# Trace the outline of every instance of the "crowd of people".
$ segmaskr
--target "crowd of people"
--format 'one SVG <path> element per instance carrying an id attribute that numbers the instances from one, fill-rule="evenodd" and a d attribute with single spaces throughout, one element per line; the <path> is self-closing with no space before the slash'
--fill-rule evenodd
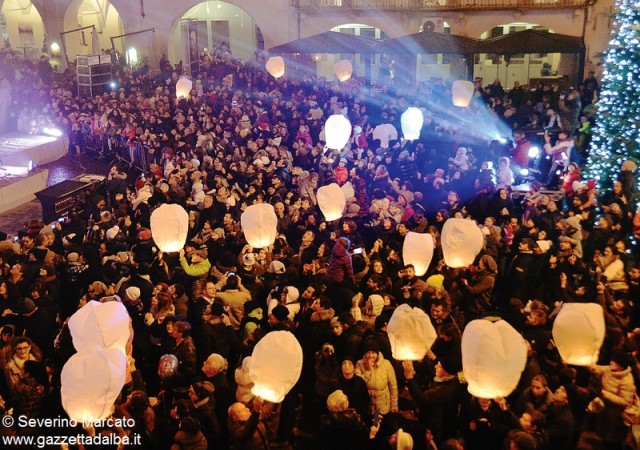
<path id="1" fill-rule="evenodd" d="M 31 418 L 64 416 L 60 401 L 60 370 L 74 352 L 67 319 L 89 301 L 121 301 L 131 317 L 133 337 L 127 381 L 112 415 L 136 419 L 132 429 L 102 427 L 81 432 L 140 436 L 144 448 L 203 449 L 335 448 L 340 449 L 496 449 L 539 450 L 636 448 L 633 423 L 623 412 L 634 402 L 638 377 L 640 267 L 639 257 L 640 217 L 632 202 L 633 162 L 627 161 L 612 187 L 581 179 L 580 165 L 586 156 L 591 118 L 582 115 L 599 88 L 591 76 L 575 91 L 563 93 L 543 85 L 530 91 L 517 84 L 507 94 L 497 80 L 484 89 L 479 82 L 471 105 L 464 110 L 451 106 L 450 87 L 441 81 L 415 87 L 382 86 L 374 93 L 356 79 L 338 86 L 310 76 L 301 81 L 271 78 L 260 59 L 240 64 L 222 54 L 204 55 L 189 98 L 175 98 L 175 85 L 182 69 L 163 58 L 159 70 L 116 70 L 118 89 L 90 99 L 74 95 L 74 74 L 39 81 L 31 68 L 32 86 L 22 85 L 21 98 L 47 98 L 45 113 L 69 133 L 71 154 L 94 150 L 127 157 L 131 147 L 143 145 L 145 159 L 113 164 L 103 184 L 59 222 L 30 221 L 15 242 L 0 234 L 0 359 L 7 375 L 0 386 L 2 412 Z M 467 323 L 490 315 L 509 322 L 529 344 L 528 361 L 516 390 L 507 398 L 481 399 L 468 395 L 462 370 L 461 337 Z M 303 349 L 303 371 L 297 384 L 279 405 L 254 397 L 249 375 L 252 349 L 264 335 L 276 329 L 293 332 Z M 607 330 L 597 366 L 570 367 L 562 361 L 550 333 L 554 318 L 565 302 L 594 302 L 604 307 Z M 385 329 L 395 308 L 403 303 L 426 311 L 439 337 L 421 362 L 396 361 Z M 453 270 L 444 263 L 439 235 L 447 219 L 456 217 L 476 221 L 486 241 L 473 266 Z M 178 253 L 167 254 L 156 248 L 150 222 L 152 211 L 164 203 L 180 203 L 190 214 L 188 241 Z M 239 217 L 249 205 L 271 203 L 278 218 L 276 242 L 265 248 L 253 248 L 245 241 Z M 514 167 L 529 168 L 529 131 L 546 130 L 544 152 L 550 157 L 544 185 L 535 180 L 521 199 L 513 195 Z M 417 277 L 413 265 L 403 263 L 402 245 L 408 231 L 431 234 L 436 246 L 428 273 Z M 348 197 L 342 218 L 327 223 L 318 206 L 317 187 L 336 182 Z M 344 149 L 325 149 L 324 121 L 332 114 L 344 114 L 353 125 L 353 136 Z M 480 130 L 467 130 L 457 123 L 485 123 L 487 116 L 514 129 L 513 146 L 481 138 Z M 403 140 L 399 117 L 409 105 L 424 108 L 425 120 L 419 140 Z M 43 434 L 41 428 L 2 428 L 2 434 Z M 169 368 L 163 355 L 174 355 L 180 364 Z"/>

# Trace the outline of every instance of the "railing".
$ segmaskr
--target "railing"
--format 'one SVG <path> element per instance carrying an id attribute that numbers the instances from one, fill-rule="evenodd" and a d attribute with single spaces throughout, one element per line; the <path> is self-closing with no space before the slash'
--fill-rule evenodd
<path id="1" fill-rule="evenodd" d="M 408 11 L 429 11 L 434 12 L 476 10 L 525 10 L 548 9 L 578 9 L 594 3 L 597 0 L 437 0 L 314 0 L 291 0 L 293 6 L 305 11 L 336 11 L 359 10 Z"/>

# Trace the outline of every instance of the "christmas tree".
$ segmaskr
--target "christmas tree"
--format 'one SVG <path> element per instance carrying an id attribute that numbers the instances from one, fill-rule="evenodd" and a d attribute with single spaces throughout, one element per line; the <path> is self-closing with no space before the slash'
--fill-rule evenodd
<path id="1" fill-rule="evenodd" d="M 601 93 L 597 106 L 596 127 L 593 135 L 588 166 L 589 175 L 597 180 L 601 189 L 609 189 L 613 180 L 617 179 L 622 163 L 627 160 L 640 162 L 640 0 L 616 0 L 617 13 L 612 30 L 612 38 L 606 51 Z M 635 193 L 640 192 L 640 177 L 635 177 Z"/>

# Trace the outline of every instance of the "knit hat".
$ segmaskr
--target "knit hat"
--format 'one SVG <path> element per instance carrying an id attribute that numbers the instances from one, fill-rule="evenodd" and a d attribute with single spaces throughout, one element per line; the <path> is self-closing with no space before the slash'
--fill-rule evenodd
<path id="1" fill-rule="evenodd" d="M 128 253 L 124 251 L 120 251 L 119 253 L 118 251 L 116 255 L 120 262 L 127 262 L 129 259 L 129 255 Z"/>
<path id="2" fill-rule="evenodd" d="M 299 297 L 299 291 L 296 287 L 292 286 L 288 286 L 285 288 L 287 291 L 285 302 L 285 304 L 288 304 L 293 303 L 297 301 Z"/>
<path id="3" fill-rule="evenodd" d="M 218 302 L 214 302 L 211 306 L 211 315 L 220 317 L 221 316 L 225 313 L 224 306 L 222 303 Z"/>
<path id="4" fill-rule="evenodd" d="M 364 342 L 363 347 L 363 354 L 365 354 L 370 351 L 377 353 L 380 351 L 380 346 L 378 342 L 374 339 L 369 339 Z"/>
<path id="5" fill-rule="evenodd" d="M 139 288 L 135 286 L 129 286 L 125 291 L 127 297 L 131 300 L 135 300 L 139 298 L 141 294 L 141 292 Z"/>
<path id="6" fill-rule="evenodd" d="M 226 359 L 221 355 L 216 353 L 212 353 L 207 359 L 206 361 L 210 367 L 218 372 L 224 372 L 228 367 L 228 363 Z"/>
<path id="7" fill-rule="evenodd" d="M 341 412 L 347 410 L 349 405 L 347 395 L 341 390 L 336 390 L 330 394 L 327 398 L 327 409 L 331 412 Z"/>
<path id="8" fill-rule="evenodd" d="M 273 316 L 279 321 L 285 321 L 288 317 L 289 313 L 289 309 L 285 306 L 279 304 L 274 307 L 272 311 Z"/>
<path id="9" fill-rule="evenodd" d="M 220 238 L 224 238 L 225 237 L 225 233 L 223 228 L 215 228 L 213 231 L 213 233 L 218 235 Z"/>
<path id="10" fill-rule="evenodd" d="M 253 253 L 247 253 L 243 255 L 243 264 L 246 266 L 253 266 L 255 263 L 255 257 Z"/>
<path id="11" fill-rule="evenodd" d="M 587 189 L 590 190 L 594 189 L 596 187 L 596 183 L 595 180 L 588 180 L 587 183 Z"/>
<path id="12" fill-rule="evenodd" d="M 106 236 L 108 240 L 112 240 L 115 239 L 118 234 L 120 230 L 118 226 L 116 225 L 106 231 Z"/>
<path id="13" fill-rule="evenodd" d="M 400 427 L 397 432 L 396 447 L 397 450 L 412 450 L 414 444 L 412 436 L 410 434 L 403 431 Z"/>
<path id="14" fill-rule="evenodd" d="M 427 277 L 426 284 L 427 286 L 439 291 L 443 289 L 444 287 L 444 276 L 439 274 L 435 275 L 433 275 L 428 278 Z"/>
<path id="15" fill-rule="evenodd" d="M 616 363 L 624 369 L 628 368 L 631 364 L 631 358 L 630 358 L 628 353 L 623 350 L 616 350 L 612 355 L 610 359 L 611 361 Z"/>
<path id="16" fill-rule="evenodd" d="M 284 264 L 280 261 L 276 260 L 270 263 L 269 270 L 270 273 L 278 274 L 282 274 L 286 273 L 286 268 Z"/>
<path id="17" fill-rule="evenodd" d="M 383 309 L 384 305 L 384 300 L 382 296 L 378 294 L 374 294 L 369 296 L 369 301 L 371 302 L 372 308 L 372 312 L 374 316 L 379 316 L 381 313 Z"/>
<path id="18" fill-rule="evenodd" d="M 74 263 L 78 262 L 79 258 L 79 254 L 75 252 L 72 252 L 67 255 L 67 262 L 70 263 Z"/>

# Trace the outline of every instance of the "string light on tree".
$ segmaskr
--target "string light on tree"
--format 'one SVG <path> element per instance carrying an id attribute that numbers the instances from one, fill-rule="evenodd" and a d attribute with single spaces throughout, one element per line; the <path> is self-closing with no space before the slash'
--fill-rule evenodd
<path id="1" fill-rule="evenodd" d="M 601 188 L 609 188 L 619 172 L 621 163 L 626 159 L 640 160 L 640 53 L 638 49 L 640 45 L 640 34 L 637 27 L 640 22 L 640 0 L 616 0 L 617 15 L 613 25 L 612 38 L 606 51 L 602 85 L 598 107 L 597 122 L 592 139 L 588 168 L 590 175 L 598 181 Z M 639 192 L 640 178 L 635 177 L 635 191 Z"/>

